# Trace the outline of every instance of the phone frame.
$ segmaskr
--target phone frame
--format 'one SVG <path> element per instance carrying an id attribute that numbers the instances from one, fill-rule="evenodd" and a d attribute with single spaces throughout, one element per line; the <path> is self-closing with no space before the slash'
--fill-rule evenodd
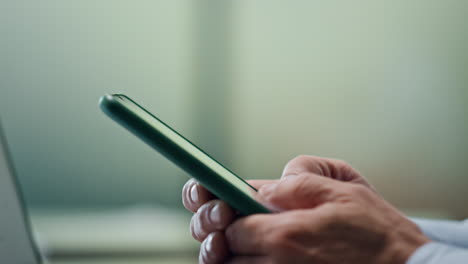
<path id="1" fill-rule="evenodd" d="M 270 211 L 254 199 L 254 195 L 257 190 L 241 178 L 210 156 L 205 152 L 144 108 L 124 94 L 109 94 L 102 97 L 99 103 L 100 107 L 108 116 L 128 130 L 192 176 L 211 192 L 244 215 L 248 215 L 258 213 L 270 213 Z"/>

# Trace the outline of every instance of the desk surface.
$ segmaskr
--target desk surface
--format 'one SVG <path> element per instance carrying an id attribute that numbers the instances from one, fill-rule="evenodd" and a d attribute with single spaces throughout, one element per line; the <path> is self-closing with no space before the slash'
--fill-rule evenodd
<path id="1" fill-rule="evenodd" d="M 197 263 L 197 259 L 199 244 L 191 236 L 189 230 L 190 215 L 177 211 L 160 208 L 144 207 L 136 207 L 116 210 L 44 211 L 37 211 L 32 213 L 32 221 L 37 241 L 41 250 L 51 264 L 110 264 L 133 263 L 131 264 L 162 263 L 174 264 Z"/>

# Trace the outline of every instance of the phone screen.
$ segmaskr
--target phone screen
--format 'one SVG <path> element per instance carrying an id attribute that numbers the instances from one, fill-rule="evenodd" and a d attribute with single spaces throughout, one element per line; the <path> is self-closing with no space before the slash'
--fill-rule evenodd
<path id="1" fill-rule="evenodd" d="M 247 195 L 252 197 L 256 189 L 222 165 L 199 148 L 149 112 L 125 95 L 116 94 L 112 97 L 118 98 L 123 105 L 140 118 L 160 132 L 166 137 L 183 149 L 189 154 L 197 159 L 201 163 L 210 168 L 226 181 Z"/>

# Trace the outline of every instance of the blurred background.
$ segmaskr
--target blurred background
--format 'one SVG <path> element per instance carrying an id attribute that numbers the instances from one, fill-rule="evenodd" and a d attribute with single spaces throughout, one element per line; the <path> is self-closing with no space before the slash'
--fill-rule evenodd
<path id="1" fill-rule="evenodd" d="M 301 153 L 345 159 L 364 174 L 385 198 L 411 216 L 459 219 L 468 217 L 467 197 L 468 131 L 468 2 L 462 0 L 430 1 L 305 1 L 246 0 L 152 1 L 2 1 L 0 9 L 0 30 L 2 37 L 0 53 L 0 114 L 41 248 L 55 260 L 73 264 L 75 257 L 156 257 L 166 263 L 191 263 L 195 261 L 199 244 L 192 241 L 188 232 L 190 215 L 182 209 L 180 194 L 187 175 L 102 114 L 97 106 L 98 98 L 105 93 L 125 93 L 204 149 L 243 178 L 278 178 L 286 162 Z"/>

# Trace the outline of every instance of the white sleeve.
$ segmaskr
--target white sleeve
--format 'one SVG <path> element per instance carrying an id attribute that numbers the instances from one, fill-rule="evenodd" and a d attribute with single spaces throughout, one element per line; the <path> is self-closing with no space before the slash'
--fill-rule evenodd
<path id="1" fill-rule="evenodd" d="M 407 262 L 407 264 L 464 264 L 468 263 L 468 250 L 461 248 L 436 242 L 433 242 L 426 244 L 415 251 L 415 253 L 411 256 Z"/>
<path id="2" fill-rule="evenodd" d="M 412 220 L 419 226 L 425 235 L 435 242 L 437 242 L 462 248 L 468 248 L 468 221 L 442 221 L 436 220 L 418 219 L 413 218 Z M 468 258 L 465 262 L 468 263 Z"/>

